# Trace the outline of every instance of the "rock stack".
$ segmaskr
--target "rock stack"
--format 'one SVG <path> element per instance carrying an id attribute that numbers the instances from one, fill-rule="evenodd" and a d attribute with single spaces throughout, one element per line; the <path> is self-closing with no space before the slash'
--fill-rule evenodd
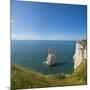
<path id="1" fill-rule="evenodd" d="M 46 61 L 42 62 L 48 65 L 49 66 L 51 66 L 55 64 L 56 62 L 56 53 L 54 49 L 53 48 L 49 48 L 48 51 L 48 55 Z"/>

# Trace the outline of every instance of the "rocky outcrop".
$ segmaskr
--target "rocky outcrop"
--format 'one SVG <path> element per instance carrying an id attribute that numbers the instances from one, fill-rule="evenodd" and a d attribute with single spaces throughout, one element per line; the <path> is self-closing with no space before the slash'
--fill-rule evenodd
<path id="1" fill-rule="evenodd" d="M 73 57 L 74 65 L 74 69 L 75 69 L 82 63 L 80 62 L 84 62 L 87 58 L 87 41 L 85 40 L 79 40 L 78 42 L 77 40 L 75 51 L 75 53 Z"/>
<path id="2" fill-rule="evenodd" d="M 48 50 L 48 55 L 46 61 L 42 62 L 48 65 L 49 66 L 51 66 L 55 64 L 56 62 L 56 54 L 54 49 L 50 48 Z"/>

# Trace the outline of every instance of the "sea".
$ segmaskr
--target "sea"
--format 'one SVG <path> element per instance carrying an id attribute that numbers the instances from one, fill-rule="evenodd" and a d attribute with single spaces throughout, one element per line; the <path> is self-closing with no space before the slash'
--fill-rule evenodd
<path id="1" fill-rule="evenodd" d="M 75 49 L 76 41 L 72 41 L 66 40 L 68 41 L 63 40 L 65 41 L 59 40 L 12 40 L 11 43 L 11 64 L 18 64 L 28 69 L 31 69 L 38 72 L 45 74 L 50 74 L 65 73 L 69 74 L 73 72 L 74 68 L 73 60 L 73 56 L 75 52 Z M 45 61 L 48 55 L 48 49 L 50 48 L 54 48 L 56 52 L 56 64 L 54 66 L 50 67 L 48 65 L 44 64 L 43 65 L 43 61 Z"/>

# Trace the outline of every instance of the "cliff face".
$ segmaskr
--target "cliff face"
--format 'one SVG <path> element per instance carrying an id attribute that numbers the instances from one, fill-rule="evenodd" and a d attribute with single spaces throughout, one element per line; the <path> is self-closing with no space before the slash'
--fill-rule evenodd
<path id="1" fill-rule="evenodd" d="M 75 53 L 73 57 L 74 63 L 74 69 L 76 69 L 81 63 L 82 62 L 86 60 L 87 58 L 87 41 L 85 40 L 79 40 L 78 42 L 77 40 L 75 51 Z"/>

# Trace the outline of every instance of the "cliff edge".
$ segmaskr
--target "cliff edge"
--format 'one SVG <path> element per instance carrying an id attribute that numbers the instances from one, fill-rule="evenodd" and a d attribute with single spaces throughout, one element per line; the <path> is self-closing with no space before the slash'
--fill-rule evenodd
<path id="1" fill-rule="evenodd" d="M 75 69 L 83 62 L 87 59 L 87 40 L 80 40 L 76 42 L 75 53 L 73 57 L 74 65 L 74 69 Z"/>

